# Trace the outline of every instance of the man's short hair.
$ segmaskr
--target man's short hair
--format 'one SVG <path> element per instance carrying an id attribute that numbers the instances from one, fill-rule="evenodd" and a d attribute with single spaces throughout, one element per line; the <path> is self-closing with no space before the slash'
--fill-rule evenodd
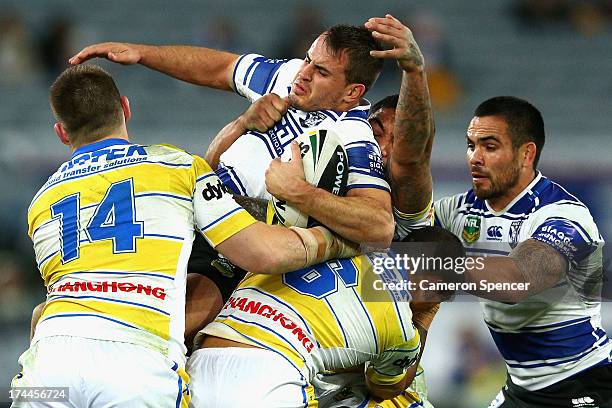
<path id="1" fill-rule="evenodd" d="M 366 91 L 370 89 L 376 80 L 383 66 L 383 60 L 370 56 L 370 51 L 377 50 L 382 50 L 382 45 L 377 40 L 373 38 L 371 32 L 363 27 L 353 26 L 341 24 L 333 26 L 325 32 L 325 45 L 332 55 L 337 56 L 346 51 L 348 58 L 348 62 L 345 68 L 345 75 L 348 83 L 356 83 L 365 85 Z"/>
<path id="2" fill-rule="evenodd" d="M 542 116 L 538 109 L 525 100 L 516 97 L 508 96 L 497 96 L 489 99 L 481 103 L 476 109 L 474 113 L 475 117 L 494 116 L 498 116 L 503 117 L 508 127 L 512 140 L 512 144 L 515 149 L 528 142 L 534 142 L 536 146 L 536 153 L 533 167 L 536 168 L 545 142 L 545 135 L 544 124 Z"/>
<path id="3" fill-rule="evenodd" d="M 109 135 L 121 125 L 123 116 L 120 93 L 112 77 L 103 69 L 94 65 L 78 65 L 66 69 L 54 82 L 50 89 L 50 99 L 51 107 L 56 118 L 62 125 L 68 134 L 73 145 L 92 142 Z"/>
<path id="4" fill-rule="evenodd" d="M 407 234 L 401 242 L 424 243 L 437 243 L 441 244 L 436 247 L 436 252 L 435 256 L 442 257 L 461 258 L 466 256 L 464 247 L 458 237 L 448 230 L 438 226 L 428 226 L 424 227 L 416 228 Z"/>
<path id="5" fill-rule="evenodd" d="M 372 114 L 376 112 L 381 109 L 389 108 L 395 110 L 397 107 L 399 96 L 398 94 L 394 94 L 386 97 L 380 100 L 373 105 L 370 110 L 370 114 Z"/>

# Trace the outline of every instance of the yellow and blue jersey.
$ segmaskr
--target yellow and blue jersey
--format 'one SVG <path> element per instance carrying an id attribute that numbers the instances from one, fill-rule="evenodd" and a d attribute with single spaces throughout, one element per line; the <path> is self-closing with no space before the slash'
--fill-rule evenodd
<path id="1" fill-rule="evenodd" d="M 283 275 L 258 275 L 250 274 L 241 282 L 216 319 L 204 329 L 204 333 L 262 347 L 277 352 L 289 361 L 304 375 L 305 381 L 310 382 L 317 373 L 354 367 L 372 359 L 385 350 L 395 345 L 412 341 L 417 349 L 419 345 L 418 336 L 412 324 L 407 292 L 374 290 L 373 280 L 382 278 L 373 272 L 371 260 L 366 255 L 350 259 L 333 260 Z"/>
<path id="2" fill-rule="evenodd" d="M 184 361 L 183 345 L 186 267 L 196 227 L 214 247 L 256 221 L 235 202 L 219 179 L 204 160 L 173 147 L 160 145 L 142 146 L 120 139 L 107 139 L 78 148 L 69 161 L 61 165 L 34 197 L 28 211 L 29 234 L 33 242 L 38 266 L 48 291 L 47 303 L 37 326 L 35 340 L 53 335 L 67 335 L 140 344 L 155 349 L 175 361 Z"/>

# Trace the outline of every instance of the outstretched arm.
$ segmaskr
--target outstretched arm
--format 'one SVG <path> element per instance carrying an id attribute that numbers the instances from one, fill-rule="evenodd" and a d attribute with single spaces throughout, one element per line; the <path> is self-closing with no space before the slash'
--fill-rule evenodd
<path id="1" fill-rule="evenodd" d="M 493 300 L 515 303 L 551 287 L 558 283 L 567 271 L 568 265 L 567 260 L 555 249 L 551 246 L 535 239 L 529 239 L 518 244 L 516 248 L 507 256 L 497 256 L 487 257 L 482 260 L 482 267 L 477 263 L 465 273 L 465 282 L 479 283 L 482 279 L 491 284 L 500 284 L 501 289 L 469 291 L 474 295 Z M 525 290 L 520 290 L 516 288 L 502 288 L 504 283 L 525 284 Z"/>
<path id="2" fill-rule="evenodd" d="M 371 18 L 365 24 L 375 38 L 393 47 L 389 50 L 371 52 L 373 57 L 395 59 L 403 71 L 402 80 L 395 116 L 393 150 L 388 164 L 393 204 L 401 212 L 411 214 L 421 212 L 430 202 L 432 191 L 432 180 L 430 168 L 430 159 L 434 135 L 434 123 L 424 64 L 424 58 L 410 30 L 390 14 L 383 18 Z"/>
<path id="3" fill-rule="evenodd" d="M 215 249 L 237 266 L 254 273 L 265 274 L 279 274 L 300 269 L 315 264 L 331 259 L 353 257 L 359 253 L 356 246 L 336 236 L 326 228 L 321 226 L 307 229 L 294 227 L 288 228 L 277 225 L 268 225 L 262 222 L 256 222 L 230 237 L 218 245 Z"/>
<path id="4" fill-rule="evenodd" d="M 232 74 L 239 56 L 232 53 L 201 47 L 174 45 L 168 46 L 159 46 L 127 43 L 108 42 L 89 45 L 69 59 L 69 64 L 76 65 L 95 57 L 105 58 L 111 61 L 125 65 L 139 64 L 181 80 L 195 84 L 228 91 L 232 90 Z"/>

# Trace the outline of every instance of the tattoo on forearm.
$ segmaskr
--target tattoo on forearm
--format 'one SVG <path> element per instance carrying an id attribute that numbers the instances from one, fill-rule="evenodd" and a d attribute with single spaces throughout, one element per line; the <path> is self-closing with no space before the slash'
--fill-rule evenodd
<path id="1" fill-rule="evenodd" d="M 567 271 L 567 263 L 565 259 L 562 255 L 549 245 L 534 239 L 530 239 L 521 243 L 511 252 L 510 257 L 514 259 L 526 282 L 530 282 L 530 291 L 538 292 L 556 284 Z"/>
<path id="2" fill-rule="evenodd" d="M 412 65 L 419 67 L 422 67 L 424 64 L 424 59 L 422 54 L 420 50 L 416 44 L 413 38 L 413 42 L 409 44 L 409 55 L 408 59 Z"/>
<path id="3" fill-rule="evenodd" d="M 267 200 L 254 198 L 238 195 L 234 195 L 234 198 L 238 204 L 239 204 L 256 219 L 259 221 L 266 222 L 266 218 L 268 202 Z"/>
<path id="4" fill-rule="evenodd" d="M 433 135 L 433 126 L 432 111 L 429 93 L 425 79 L 421 80 L 413 78 L 414 75 L 425 75 L 424 73 L 420 74 L 409 74 L 405 73 L 402 81 L 402 85 L 396 113 L 396 119 L 394 133 L 396 138 L 403 138 L 410 142 L 414 148 L 424 148 L 425 142 Z"/>

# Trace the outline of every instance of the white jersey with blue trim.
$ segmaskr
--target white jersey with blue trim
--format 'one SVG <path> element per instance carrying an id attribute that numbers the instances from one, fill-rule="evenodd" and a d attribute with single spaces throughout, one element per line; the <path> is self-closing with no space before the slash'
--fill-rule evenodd
<path id="1" fill-rule="evenodd" d="M 323 129 L 333 129 L 342 137 L 348 158 L 349 170 L 347 189 L 358 188 L 377 188 L 389 191 L 389 187 L 384 178 L 380 149 L 373 136 L 372 129 L 367 120 L 370 103 L 364 100 L 363 104 L 345 112 L 338 112 L 327 110 L 308 112 L 297 110 L 291 107 L 278 123 L 266 132 L 248 131 L 237 140 L 220 158 L 220 165 L 217 172 L 224 183 L 237 193 L 246 196 L 271 199 L 265 187 L 265 171 L 273 159 L 280 157 L 291 141 L 303 133 Z M 241 57 L 237 63 L 233 76 L 233 86 L 238 93 L 253 102 L 267 93 L 274 93 L 285 98 L 290 92 L 292 83 L 302 63 L 302 59 L 280 60 L 268 59 L 258 54 L 246 54 Z"/>
<path id="2" fill-rule="evenodd" d="M 61 335 L 118 341 L 146 346 L 159 352 L 177 362 L 183 362 L 185 349 L 183 344 L 184 328 L 186 270 L 196 227 L 214 247 L 256 221 L 235 202 L 217 176 L 203 159 L 173 147 L 160 145 L 140 146 L 121 139 L 107 139 L 78 148 L 70 160 L 62 165 L 49 179 L 35 196 L 28 210 L 29 234 L 33 242 L 37 263 L 48 290 L 47 301 L 37 326 L 34 341 L 46 337 Z"/>
<path id="3" fill-rule="evenodd" d="M 496 212 L 490 209 L 485 200 L 477 198 L 472 191 L 434 202 L 435 223 L 451 231 L 461 238 L 468 254 L 476 256 L 507 255 L 520 242 L 533 239 L 546 243 L 561 253 L 568 261 L 568 273 L 557 285 L 516 304 L 507 304 L 488 300 L 483 302 L 485 321 L 500 352 L 504 358 L 513 383 L 528 390 L 541 389 L 594 366 L 612 363 L 612 345 L 601 325 L 599 292 L 602 280 L 602 249 L 604 242 L 587 207 L 562 187 L 538 173 L 533 182 L 502 211 Z"/>

